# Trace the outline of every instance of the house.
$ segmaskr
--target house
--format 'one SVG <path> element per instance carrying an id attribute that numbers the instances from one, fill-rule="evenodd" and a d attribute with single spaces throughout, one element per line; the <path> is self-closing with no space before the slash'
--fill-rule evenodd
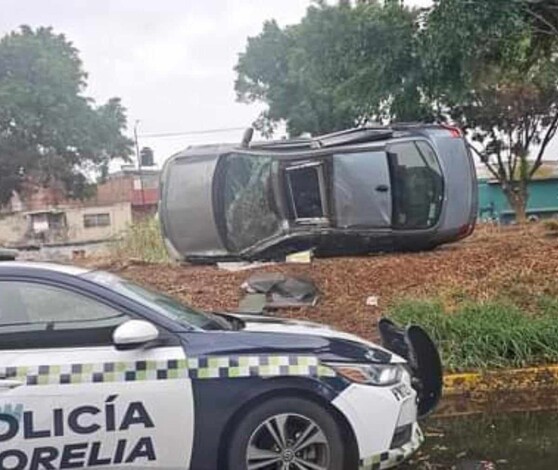
<path id="1" fill-rule="evenodd" d="M 527 215 L 530 220 L 537 220 L 545 218 L 558 216 L 558 161 L 547 161 L 535 177 L 528 184 L 528 190 Z M 498 221 L 502 223 L 511 223 L 515 218 L 515 214 L 508 202 L 499 182 L 492 178 L 484 167 L 477 168 L 479 199 L 479 220 L 484 221 Z"/>
<path id="2" fill-rule="evenodd" d="M 159 196 L 159 170 L 151 168 L 137 169 L 131 166 L 123 166 L 120 171 L 110 175 L 104 183 L 98 185 L 95 196 L 83 201 L 67 199 L 62 189 L 54 187 L 45 188 L 39 187 L 27 188 L 25 199 L 16 193 L 8 205 L 0 210 L 0 245 L 19 247 L 34 245 L 48 245 L 81 244 L 106 241 L 120 237 L 131 223 L 146 216 L 156 214 Z"/>

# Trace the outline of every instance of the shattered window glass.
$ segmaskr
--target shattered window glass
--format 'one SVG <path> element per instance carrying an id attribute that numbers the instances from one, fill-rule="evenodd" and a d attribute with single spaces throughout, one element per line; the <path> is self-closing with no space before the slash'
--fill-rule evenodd
<path id="1" fill-rule="evenodd" d="M 270 157 L 236 154 L 227 155 L 224 182 L 223 212 L 225 217 L 227 240 L 230 246 L 237 252 L 245 249 L 262 240 L 269 238 L 278 232 L 280 225 L 280 221 L 274 209 L 274 200 L 271 182 L 271 172 L 273 159 Z"/>

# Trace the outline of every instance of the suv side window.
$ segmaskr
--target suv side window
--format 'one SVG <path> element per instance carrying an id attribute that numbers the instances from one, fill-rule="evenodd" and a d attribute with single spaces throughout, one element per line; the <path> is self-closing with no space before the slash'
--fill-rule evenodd
<path id="1" fill-rule="evenodd" d="M 392 144 L 389 149 L 392 185 L 393 209 L 393 222 L 395 228 L 404 229 L 424 229 L 434 226 L 438 221 L 442 209 L 444 189 L 444 182 L 442 172 L 435 153 L 431 146 L 423 141 L 414 141 Z"/>
<path id="2" fill-rule="evenodd" d="M 32 282 L 12 281 L 0 281 L 0 349 L 22 349 L 103 345 L 112 345 L 112 334 L 115 328 L 131 317 L 107 305 L 70 290 Z"/>
<path id="3" fill-rule="evenodd" d="M 326 185 L 325 170 L 323 161 L 312 161 L 291 165 L 286 168 L 285 172 L 287 191 L 288 196 L 291 206 L 292 217 L 297 223 L 322 224 L 327 224 L 329 213 Z"/>

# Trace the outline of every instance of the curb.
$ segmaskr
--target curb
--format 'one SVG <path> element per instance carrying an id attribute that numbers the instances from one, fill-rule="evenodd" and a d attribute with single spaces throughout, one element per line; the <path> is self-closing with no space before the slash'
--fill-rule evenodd
<path id="1" fill-rule="evenodd" d="M 445 376 L 443 382 L 444 386 L 443 393 L 447 396 L 468 394 L 474 392 L 492 392 L 521 391 L 539 389 L 558 388 L 558 365 L 535 367 L 520 369 L 506 369 L 499 371 L 489 371 L 474 373 L 468 373 L 452 374 Z"/>

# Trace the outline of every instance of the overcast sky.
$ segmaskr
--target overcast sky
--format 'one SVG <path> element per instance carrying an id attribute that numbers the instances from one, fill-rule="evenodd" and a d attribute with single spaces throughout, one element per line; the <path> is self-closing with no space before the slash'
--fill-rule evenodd
<path id="1" fill-rule="evenodd" d="M 261 110 L 261 106 L 236 103 L 233 86 L 235 77 L 233 70 L 239 52 L 244 50 L 247 37 L 260 33 L 264 20 L 274 18 L 282 25 L 298 22 L 305 12 L 310 0 L 2 0 L 2 13 L 0 17 L 0 34 L 5 34 L 23 24 L 38 26 L 53 26 L 56 32 L 64 33 L 79 50 L 86 70 L 89 74 L 87 94 L 100 103 L 113 96 L 121 97 L 127 109 L 130 128 L 139 119 L 140 146 L 151 146 L 159 163 L 175 152 L 193 144 L 220 141 L 240 141 L 242 131 L 163 138 L 149 138 L 144 135 L 225 128 L 244 128 L 250 125 Z M 429 5 L 431 0 L 406 0 L 409 5 Z"/>

